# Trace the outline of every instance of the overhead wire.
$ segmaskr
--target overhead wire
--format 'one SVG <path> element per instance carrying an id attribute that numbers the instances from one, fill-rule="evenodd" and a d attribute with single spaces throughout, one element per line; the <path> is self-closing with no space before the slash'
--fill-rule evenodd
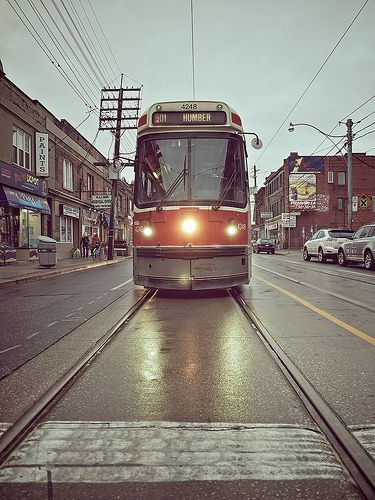
<path id="1" fill-rule="evenodd" d="M 78 35 L 83 42 L 87 53 L 83 50 L 81 45 L 57 4 L 56 0 L 51 0 L 54 6 L 65 26 L 87 64 L 88 64 L 100 87 L 103 87 L 105 84 L 105 78 L 100 69 L 97 65 L 95 60 L 93 65 L 90 59 L 93 59 L 92 55 L 90 51 L 82 37 L 63 0 L 60 0 L 64 9 L 68 15 L 70 20 L 74 27 Z M 98 70 L 102 74 L 100 75 L 98 74 Z M 95 69 L 94 65 L 97 67 Z"/>
<path id="2" fill-rule="evenodd" d="M 95 95 L 96 95 L 98 88 L 97 84 L 92 77 L 83 63 L 80 57 L 78 57 L 77 51 L 73 49 L 66 36 L 60 28 L 51 12 L 51 9 L 46 6 L 44 0 L 40 0 L 41 3 L 50 19 L 73 56 L 80 66 L 86 75 L 88 79 L 87 81 L 82 74 L 76 77 L 77 81 L 81 82 L 83 80 L 86 85 L 92 89 L 94 89 Z M 56 40 L 58 38 L 55 36 Z M 72 63 L 74 67 L 76 66 Z"/>
<path id="3" fill-rule="evenodd" d="M 96 107 L 95 102 L 96 97 L 94 93 L 89 91 L 89 86 L 84 86 L 81 78 L 79 78 L 77 69 L 73 62 L 70 60 L 68 55 L 49 26 L 48 25 L 45 20 L 45 16 L 41 13 L 32 0 L 28 0 L 29 4 L 37 17 L 39 21 L 54 45 L 60 54 L 64 61 L 66 65 L 69 69 L 77 81 L 77 84 L 81 87 L 82 91 L 91 102 L 94 108 Z M 47 13 L 49 13 L 43 1 L 44 0 L 40 0 Z M 54 19 L 51 17 L 52 21 Z"/>
<path id="4" fill-rule="evenodd" d="M 82 1 L 83 0 L 79 0 L 82 9 L 90 26 L 92 33 L 93 33 L 98 45 L 100 48 L 104 57 L 105 61 L 106 61 L 109 72 L 112 73 L 113 80 L 112 81 L 116 79 L 117 77 L 113 68 L 109 61 L 109 60 L 97 35 L 97 33 L 93 26 L 89 17 L 86 10 L 85 6 Z M 112 83 L 110 81 L 109 85 Z"/>
<path id="5" fill-rule="evenodd" d="M 47 57 L 57 70 L 63 78 L 68 84 L 76 94 L 84 103 L 90 110 L 93 107 L 87 102 L 89 101 L 80 91 L 66 72 L 56 60 L 56 58 L 47 45 L 40 36 L 23 10 L 20 6 L 17 0 L 13 0 L 17 6 L 24 17 L 23 19 L 21 15 L 15 8 L 10 0 L 6 0 L 15 13 L 42 51 Z M 28 22 L 30 26 L 26 23 Z M 34 35 L 33 30 L 35 33 Z"/>
<path id="6" fill-rule="evenodd" d="M 261 157 L 262 157 L 281 129 L 284 125 L 287 120 L 303 98 L 314 82 L 335 51 L 354 23 L 368 2 L 368 0 L 366 0 L 342 35 L 329 54 L 319 68 L 312 79 L 285 118 L 281 124 L 263 150 L 256 160 L 257 163 Z"/>
<path id="7" fill-rule="evenodd" d="M 69 4 L 71 13 L 75 16 L 76 21 L 80 28 L 80 32 L 82 36 L 84 36 L 88 46 L 89 46 L 91 51 L 99 61 L 100 64 L 97 66 L 102 69 L 102 73 L 105 78 L 105 82 L 107 83 L 113 78 L 109 74 L 98 51 L 95 46 L 88 31 L 77 10 L 72 0 L 67 0 Z"/>

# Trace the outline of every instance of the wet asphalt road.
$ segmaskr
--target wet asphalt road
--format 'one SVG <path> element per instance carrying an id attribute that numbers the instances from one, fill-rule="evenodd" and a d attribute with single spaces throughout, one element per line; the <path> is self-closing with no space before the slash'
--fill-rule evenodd
<path id="1" fill-rule="evenodd" d="M 108 348 L 103 352 L 36 431 L 37 452 L 29 443 L 16 459 L 22 460 L 16 471 L 34 477 L 30 491 L 44 495 L 51 487 L 55 498 L 64 498 L 70 493 L 81 498 L 115 497 L 138 498 L 276 498 L 359 498 L 356 487 L 351 483 L 302 405 L 281 374 L 246 319 L 226 292 L 192 294 L 173 294 L 159 292 Z M 299 262 L 285 257 L 261 255 L 254 258 L 254 275 L 251 285 L 240 290 L 246 302 L 288 355 L 353 430 L 366 429 L 371 434 L 374 422 L 374 335 L 373 290 L 375 274 L 365 274 L 356 269 L 345 274 L 336 266 L 329 266 L 322 272 L 316 272 L 320 264 Z M 360 290 L 365 291 L 367 310 L 356 302 L 361 296 Z M 337 288 L 346 300 L 328 295 Z M 50 470 L 53 483 L 48 483 L 42 470 Z M 8 492 L 14 491 L 15 483 L 8 483 Z M 34 466 L 39 463 L 40 479 Z"/>

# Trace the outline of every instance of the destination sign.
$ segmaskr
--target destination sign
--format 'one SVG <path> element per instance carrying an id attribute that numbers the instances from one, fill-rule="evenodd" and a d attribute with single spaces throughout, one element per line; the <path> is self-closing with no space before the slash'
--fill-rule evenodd
<path id="1" fill-rule="evenodd" d="M 226 113 L 223 111 L 209 111 L 179 112 L 172 111 L 174 112 L 157 112 L 152 114 L 152 122 L 154 126 L 183 125 L 224 125 L 227 121 Z"/>

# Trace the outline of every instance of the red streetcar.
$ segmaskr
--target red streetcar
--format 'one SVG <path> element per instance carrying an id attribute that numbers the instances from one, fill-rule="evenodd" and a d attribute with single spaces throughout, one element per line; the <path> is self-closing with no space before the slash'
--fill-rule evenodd
<path id="1" fill-rule="evenodd" d="M 240 116 L 224 103 L 205 101 L 183 101 L 153 104 L 139 119 L 138 127 L 135 172 L 133 239 L 134 249 L 134 283 L 150 288 L 190 290 L 216 289 L 227 288 L 249 283 L 251 275 L 251 250 L 249 239 L 249 193 L 245 143 Z"/>

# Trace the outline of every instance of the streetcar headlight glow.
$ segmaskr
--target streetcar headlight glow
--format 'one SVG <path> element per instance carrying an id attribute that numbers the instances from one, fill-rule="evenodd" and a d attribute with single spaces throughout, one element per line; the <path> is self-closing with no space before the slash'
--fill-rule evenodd
<path id="1" fill-rule="evenodd" d="M 149 225 L 147 225 L 144 227 L 143 234 L 148 237 L 152 235 L 153 234 L 153 230 L 151 226 Z"/>
<path id="2" fill-rule="evenodd" d="M 182 227 L 183 231 L 187 233 L 191 233 L 195 231 L 197 227 L 197 224 L 195 220 L 193 219 L 187 219 L 183 221 Z"/>
<path id="3" fill-rule="evenodd" d="M 229 223 L 227 227 L 227 233 L 231 236 L 232 236 L 237 233 L 237 228 L 235 224 L 234 220 L 229 220 Z"/>

